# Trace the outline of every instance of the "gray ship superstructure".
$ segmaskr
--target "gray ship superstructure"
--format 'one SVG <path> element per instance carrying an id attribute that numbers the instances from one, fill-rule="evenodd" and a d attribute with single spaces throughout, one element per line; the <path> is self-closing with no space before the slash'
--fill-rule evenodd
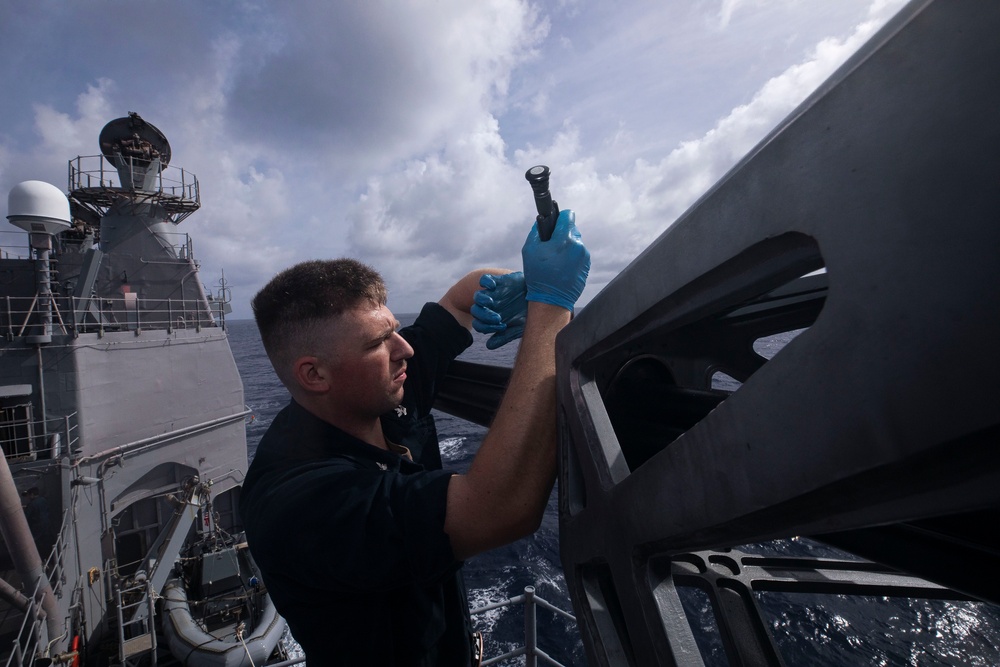
<path id="1" fill-rule="evenodd" d="M 134 113 L 109 123 L 100 134 L 101 155 L 78 157 L 69 163 L 69 199 L 54 186 L 34 180 L 19 185 L 10 192 L 8 220 L 29 234 L 12 233 L 13 242 L 3 241 L 0 361 L 0 422 L 3 552 L 4 585 L 0 590 L 0 648 L 6 664 L 28 664 L 40 657 L 83 664 L 154 664 L 166 648 L 156 632 L 169 617 L 154 603 L 166 589 L 178 591 L 189 614 L 171 629 L 171 648 L 191 631 L 200 643 L 222 642 L 200 664 L 244 664 L 255 650 L 256 665 L 268 658 L 284 625 L 270 608 L 241 541 L 236 505 L 247 459 L 242 385 L 224 327 L 225 300 L 205 293 L 189 236 L 175 232 L 178 224 L 200 207 L 199 183 L 192 173 L 169 166 L 170 146 L 161 132 Z"/>

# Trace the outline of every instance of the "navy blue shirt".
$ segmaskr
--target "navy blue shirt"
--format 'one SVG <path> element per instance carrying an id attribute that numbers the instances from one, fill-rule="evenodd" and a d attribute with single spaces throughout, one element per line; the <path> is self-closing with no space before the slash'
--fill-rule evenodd
<path id="1" fill-rule="evenodd" d="M 309 667 L 328 665 L 469 665 L 471 652 L 468 605 L 460 570 L 444 528 L 448 484 L 453 473 L 442 470 L 436 431 L 430 411 L 436 390 L 451 360 L 472 343 L 471 334 L 438 304 L 426 304 L 414 324 L 399 331 L 415 351 L 408 364 L 402 405 L 382 417 L 383 432 L 390 441 L 408 448 L 414 461 L 368 444 L 315 417 L 293 401 L 278 414 L 261 441 L 243 484 L 240 508 L 250 549 L 273 601 L 306 653 Z"/>

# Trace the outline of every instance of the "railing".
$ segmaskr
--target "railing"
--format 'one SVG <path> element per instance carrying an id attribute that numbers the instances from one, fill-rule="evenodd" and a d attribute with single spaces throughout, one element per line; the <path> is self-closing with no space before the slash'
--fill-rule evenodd
<path id="1" fill-rule="evenodd" d="M 516 657 L 525 656 L 525 667 L 536 667 L 538 658 L 547 663 L 559 667 L 565 667 L 540 649 L 537 644 L 536 606 L 542 607 L 575 623 L 576 619 L 573 615 L 555 606 L 543 598 L 536 596 L 534 587 L 526 586 L 523 594 L 518 596 L 471 610 L 471 615 L 478 615 L 494 609 L 503 608 L 518 604 L 524 604 L 524 646 L 494 657 L 482 661 L 483 666 L 495 664 Z"/>
<path id="2" fill-rule="evenodd" d="M 202 327 L 225 327 L 225 302 L 218 299 L 187 298 L 144 299 L 137 293 L 126 293 L 122 297 L 114 298 L 92 296 L 79 298 L 68 295 L 51 295 L 48 299 L 51 305 L 51 331 L 45 331 L 47 325 L 42 316 L 44 305 L 38 297 L 4 297 L 0 304 L 0 334 L 10 341 L 23 337 L 47 333 L 51 335 L 78 335 L 82 333 L 103 333 L 117 331 L 133 331 L 137 336 L 144 330 L 165 330 L 170 334 L 176 329 L 195 329 L 200 331 Z"/>
<path id="3" fill-rule="evenodd" d="M 485 667 L 523 656 L 525 667 L 536 667 L 539 661 L 558 667 L 565 667 L 537 646 L 536 609 L 540 607 L 575 623 L 576 617 L 536 595 L 534 586 L 526 586 L 523 594 L 494 603 L 473 609 L 469 612 L 474 616 L 496 609 L 524 604 L 524 645 L 511 651 L 483 660 L 481 664 Z M 14 641 L 5 667 L 28 666 L 33 665 L 39 651 L 43 622 L 38 601 L 42 581 L 38 581 L 29 599 L 29 606 L 17 637 Z M 65 518 L 56 542 L 45 564 L 45 569 L 57 595 L 61 595 L 61 583 L 65 581 L 64 565 L 62 561 L 66 532 L 68 524 Z M 268 667 L 289 667 L 306 664 L 306 657 L 301 657 L 274 663 Z M 144 650 L 155 650 L 155 638 L 149 637 L 142 640 L 153 644 L 143 644 Z M 118 606 L 121 610 L 126 606 L 119 593 Z M 119 629 L 124 627 L 119 610 Z M 145 633 L 141 632 L 136 637 L 145 637 Z M 122 646 L 129 645 L 127 640 Z"/>
<path id="4" fill-rule="evenodd" d="M 540 606 L 575 623 L 576 619 L 573 615 L 557 607 L 546 600 L 536 595 L 534 587 L 526 586 L 523 594 L 514 597 L 473 609 L 469 613 L 474 616 L 499 608 L 504 608 L 520 604 L 524 604 L 524 616 L 525 642 L 524 646 L 494 657 L 483 660 L 480 664 L 484 667 L 524 655 L 524 667 L 536 667 L 539 658 L 544 662 L 557 667 L 566 667 L 537 647 L 536 607 Z M 288 659 L 268 666 L 269 667 L 290 667 L 306 664 L 306 657 Z"/>
<path id="5" fill-rule="evenodd" d="M 23 231 L 16 231 L 11 228 L 0 230 L 0 259 L 18 259 L 23 260 L 32 258 L 33 254 L 29 244 L 28 233 Z"/>
<path id="6" fill-rule="evenodd" d="M 120 173 L 119 168 L 111 163 L 102 155 L 78 156 L 69 162 L 69 185 L 71 190 L 86 188 L 128 187 L 132 184 L 122 185 L 119 177 Z M 167 166 L 158 168 L 155 191 L 172 196 L 200 200 L 198 181 L 194 174 L 182 168 Z M 129 173 L 145 172 L 153 161 L 132 156 L 117 156 Z"/>
<path id="7" fill-rule="evenodd" d="M 5 667 L 28 667 L 36 664 L 35 660 L 39 657 L 45 624 L 44 613 L 41 608 L 41 593 L 43 581 L 39 578 L 30 594 L 26 596 L 28 603 L 20 629 L 9 648 L 10 652 L 5 663 Z M 63 556 L 65 552 L 66 534 L 71 524 L 67 519 L 68 514 L 64 514 L 62 526 L 50 553 L 44 564 L 44 568 L 53 589 L 53 594 L 59 597 L 63 594 L 61 588 L 66 579 L 65 566 L 63 562 Z M 48 637 L 48 641 L 52 643 L 65 637 Z M 8 648 L 0 649 L 0 655 L 4 654 Z"/>
<path id="8" fill-rule="evenodd" d="M 200 190 L 198 180 L 194 174 L 181 168 L 160 165 L 159 161 L 131 156 L 115 155 L 115 165 L 102 155 L 77 156 L 69 162 L 69 189 L 77 200 L 97 210 L 109 206 L 121 198 L 118 191 L 141 192 L 147 199 L 153 198 L 172 214 L 176 214 L 176 223 L 200 207 Z M 128 177 L 126 182 L 122 182 L 122 175 Z"/>
<path id="9" fill-rule="evenodd" d="M 72 451 L 79 439 L 77 413 L 40 420 L 33 419 L 32 403 L 24 403 L 19 405 L 7 406 L 0 409 L 0 441 L 5 457 L 8 461 L 25 461 L 41 459 L 57 459 L 63 452 Z"/>
<path id="10" fill-rule="evenodd" d="M 3 228 L 0 232 L 0 259 L 9 259 L 28 260 L 36 258 L 29 244 L 29 238 L 26 232 Z M 156 236 L 162 247 L 171 249 L 174 257 L 185 260 L 194 260 L 194 252 L 192 240 L 189 234 L 181 232 L 172 232 L 156 231 Z M 56 251 L 52 258 L 53 264 L 58 265 L 59 257 L 63 254 L 73 254 L 86 240 L 85 236 L 71 236 L 72 232 L 66 232 L 55 236 L 55 247 Z M 158 261 L 141 259 L 143 263 L 150 264 Z"/>

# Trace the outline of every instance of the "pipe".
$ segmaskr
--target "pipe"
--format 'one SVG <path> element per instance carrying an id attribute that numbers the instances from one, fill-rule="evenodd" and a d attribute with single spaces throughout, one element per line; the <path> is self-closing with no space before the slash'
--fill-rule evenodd
<path id="1" fill-rule="evenodd" d="M 36 346 L 37 353 L 38 375 L 41 418 L 42 438 L 44 443 L 47 438 L 48 433 L 47 422 L 47 410 L 44 379 L 44 365 L 42 349 L 42 344 Z M 32 443 L 32 449 L 34 452 L 34 443 Z"/>
<path id="2" fill-rule="evenodd" d="M 19 610 L 24 613 L 28 612 L 30 604 L 30 600 L 19 591 L 11 585 L 5 579 L 0 579 L 0 598 Z"/>
<path id="3" fill-rule="evenodd" d="M 36 582 L 34 595 L 41 605 L 47 621 L 48 641 L 60 636 L 60 624 L 58 616 L 58 610 L 50 582 L 44 572 L 43 565 L 29 528 L 5 454 L 0 449 L 0 532 L 9 549 L 14 564 L 27 590 Z"/>
<path id="4" fill-rule="evenodd" d="M 78 468 L 82 465 L 116 456 L 134 453 L 140 449 L 157 445 L 182 437 L 229 423 L 242 420 L 251 413 L 251 409 L 245 409 L 242 413 L 238 413 L 167 432 L 108 449 L 79 459 L 72 463 L 72 467 Z M 90 483 L 84 480 L 83 484 Z"/>
<path id="5" fill-rule="evenodd" d="M 525 604 L 524 602 L 525 663 L 525 667 L 536 667 L 537 663 L 536 655 L 537 643 L 537 638 L 536 611 L 534 601 L 534 594 L 535 590 L 533 586 L 526 586 L 524 590 Z"/>

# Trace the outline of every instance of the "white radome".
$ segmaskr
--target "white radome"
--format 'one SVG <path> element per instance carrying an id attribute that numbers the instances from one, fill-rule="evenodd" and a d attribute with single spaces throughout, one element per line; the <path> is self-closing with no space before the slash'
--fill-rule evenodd
<path id="1" fill-rule="evenodd" d="M 18 184 L 11 189 L 8 198 L 8 219 L 10 223 L 28 232 L 44 232 L 55 234 L 70 228 L 71 220 L 69 201 L 65 194 L 55 186 L 42 181 L 30 180 Z"/>

